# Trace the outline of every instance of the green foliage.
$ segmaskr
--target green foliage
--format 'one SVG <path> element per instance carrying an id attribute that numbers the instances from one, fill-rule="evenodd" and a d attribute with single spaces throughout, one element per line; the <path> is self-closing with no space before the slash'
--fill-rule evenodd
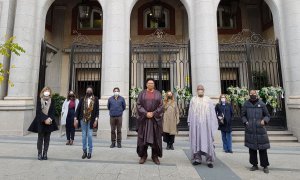
<path id="1" fill-rule="evenodd" d="M 0 44 L 0 55 L 2 55 L 8 57 L 12 54 L 10 53 L 17 54 L 15 55 L 20 56 L 21 53 L 25 53 L 25 51 L 18 43 L 14 43 L 15 37 L 10 37 L 4 44 Z M 2 63 L 0 63 L 0 84 L 9 73 L 9 71 L 4 69 L 2 68 L 4 68 Z M 13 82 L 12 84 L 10 81 L 8 81 L 11 86 L 13 86 Z M 14 65 L 12 65 L 11 68 L 14 68 Z"/>
<path id="2" fill-rule="evenodd" d="M 231 102 L 235 105 L 243 105 L 248 98 L 249 100 L 249 90 L 245 87 L 239 88 L 241 87 L 235 87 L 231 86 L 226 90 L 228 91 L 228 95 L 225 97 Z"/>
<path id="3" fill-rule="evenodd" d="M 62 106 L 66 98 L 62 96 L 61 97 L 58 93 L 54 93 L 56 94 L 53 94 L 52 99 L 51 97 L 52 100 L 55 104 L 55 116 L 58 117 L 61 115 Z"/>
<path id="4" fill-rule="evenodd" d="M 264 87 L 259 91 L 259 95 L 263 100 L 266 104 L 269 104 L 275 111 L 279 106 L 280 98 L 284 97 L 283 96 L 284 91 L 283 91 L 282 87 L 275 87 L 272 86 L 268 87 Z"/>
<path id="5" fill-rule="evenodd" d="M 134 100 L 135 102 L 137 100 L 139 93 L 144 89 L 140 88 L 135 88 L 137 87 L 130 89 L 130 99 Z"/>
<path id="6" fill-rule="evenodd" d="M 182 100 L 187 101 L 191 100 L 192 97 L 192 93 L 189 87 L 179 88 L 180 87 L 175 87 L 174 89 L 175 95 L 176 93 L 177 100 L 180 100 L 178 101 Z"/>

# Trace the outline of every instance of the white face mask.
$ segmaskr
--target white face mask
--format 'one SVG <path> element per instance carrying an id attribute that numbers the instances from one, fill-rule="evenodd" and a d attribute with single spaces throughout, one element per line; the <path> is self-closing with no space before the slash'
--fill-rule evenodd
<path id="1" fill-rule="evenodd" d="M 46 91 L 42 94 L 46 97 L 48 97 L 50 94 L 50 92 L 48 91 Z"/>
<path id="2" fill-rule="evenodd" d="M 226 102 L 226 98 L 221 98 L 221 102 L 224 102 L 222 103 Z"/>
<path id="3" fill-rule="evenodd" d="M 119 96 L 119 92 L 114 92 L 114 96 Z"/>

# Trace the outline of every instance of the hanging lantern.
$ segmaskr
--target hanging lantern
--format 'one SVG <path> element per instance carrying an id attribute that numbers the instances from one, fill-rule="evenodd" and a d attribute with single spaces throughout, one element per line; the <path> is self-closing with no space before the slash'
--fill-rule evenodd
<path id="1" fill-rule="evenodd" d="M 154 3 L 151 9 L 151 13 L 153 17 L 157 20 L 161 19 L 163 15 L 163 7 L 160 1 L 158 0 L 154 0 Z"/>
<path id="2" fill-rule="evenodd" d="M 79 4 L 78 9 L 79 13 L 79 17 L 81 20 L 84 19 L 88 19 L 90 17 L 91 13 L 90 14 L 91 8 L 87 2 L 83 0 L 81 4 Z"/>

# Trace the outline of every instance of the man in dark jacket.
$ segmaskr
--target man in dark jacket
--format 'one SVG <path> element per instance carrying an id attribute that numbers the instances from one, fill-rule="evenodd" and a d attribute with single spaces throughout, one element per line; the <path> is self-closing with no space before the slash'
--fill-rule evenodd
<path id="1" fill-rule="evenodd" d="M 93 132 L 93 128 L 96 128 L 99 115 L 99 101 L 97 97 L 93 95 L 93 90 L 90 86 L 86 89 L 86 93 L 85 97 L 80 99 L 75 115 L 74 122 L 74 126 L 78 128 L 78 120 L 80 121 L 80 125 L 82 130 L 82 144 L 83 152 L 82 159 L 88 158 L 89 160 L 91 157 L 93 147 L 92 136 Z M 87 145 L 88 147 L 88 152 L 87 149 Z"/>
<path id="2" fill-rule="evenodd" d="M 112 144 L 111 144 L 110 148 L 114 148 L 115 147 L 116 139 L 118 148 L 121 148 L 121 142 L 122 136 L 121 138 L 122 119 L 123 112 L 126 108 L 126 106 L 125 99 L 121 96 L 119 95 L 120 91 L 121 90 L 117 87 L 116 86 L 113 90 L 114 95 L 108 99 L 108 103 L 107 105 L 109 112 L 110 116 L 111 134 L 111 140 Z M 117 130 L 117 138 L 116 135 L 116 128 Z"/>
<path id="3" fill-rule="evenodd" d="M 269 139 L 267 133 L 265 126 L 270 120 L 270 115 L 267 108 L 265 103 L 258 99 L 257 92 L 254 90 L 250 90 L 250 99 L 247 101 L 245 103 L 242 110 L 242 120 L 245 125 L 245 146 L 249 148 L 250 162 L 253 166 L 249 170 L 252 171 L 258 170 L 257 150 L 259 151 L 260 161 L 260 165 L 265 169 L 263 169 L 265 173 L 269 173 L 268 165 L 269 166 L 267 151 L 270 147 Z"/>

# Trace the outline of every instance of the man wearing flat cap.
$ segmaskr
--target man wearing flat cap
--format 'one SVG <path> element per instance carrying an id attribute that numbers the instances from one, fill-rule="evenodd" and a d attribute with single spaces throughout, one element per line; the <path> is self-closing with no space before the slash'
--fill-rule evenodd
<path id="1" fill-rule="evenodd" d="M 197 85 L 197 95 L 192 98 L 190 104 L 188 118 L 189 130 L 189 134 L 191 153 L 192 165 L 198 165 L 202 163 L 202 156 L 206 157 L 206 163 L 209 168 L 213 168 L 213 163 L 215 159 L 215 151 L 213 142 L 214 142 L 213 134 L 217 131 L 218 127 L 218 122 L 215 111 L 215 108 L 210 98 L 204 95 L 204 90 L 205 90 L 203 85 Z"/>

